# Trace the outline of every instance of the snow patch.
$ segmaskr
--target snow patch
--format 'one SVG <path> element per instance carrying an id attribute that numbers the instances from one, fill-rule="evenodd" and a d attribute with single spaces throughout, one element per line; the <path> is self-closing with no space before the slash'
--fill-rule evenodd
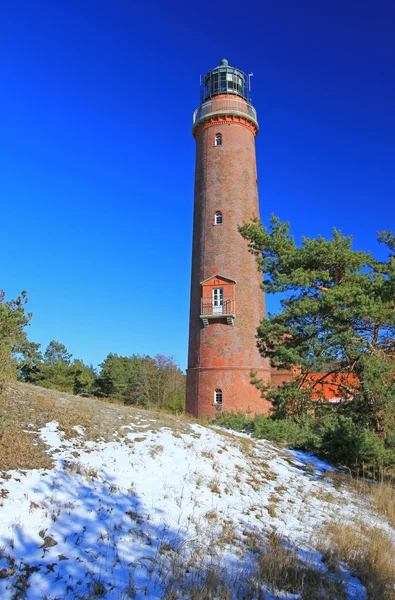
<path id="1" fill-rule="evenodd" d="M 261 440 L 245 446 L 245 436 L 227 434 L 195 424 L 189 426 L 190 433 L 175 433 L 169 427 L 154 431 L 140 429 L 156 419 L 142 420 L 120 428 L 126 432 L 125 437 L 110 442 L 82 440 L 83 427 L 75 427 L 78 438 L 66 441 L 55 420 L 40 430 L 40 437 L 47 445 L 56 465 L 51 470 L 29 470 L 24 477 L 12 470 L 8 480 L 1 480 L 1 487 L 7 490 L 0 509 L 0 543 L 6 550 L 0 559 L 0 569 L 9 574 L 0 580 L 0 598 L 10 600 L 14 597 L 20 573 L 27 573 L 30 586 L 25 591 L 27 600 L 81 597 L 100 589 L 104 599 L 118 599 L 133 587 L 136 600 L 163 597 L 166 581 L 164 574 L 176 564 L 177 555 L 196 560 L 201 551 L 205 560 L 220 562 L 242 582 L 251 570 L 253 556 L 246 546 L 250 535 L 266 536 L 274 530 L 291 546 L 320 569 L 325 569 L 311 536 L 330 518 L 351 521 L 357 517 L 369 519 L 350 495 L 338 492 L 323 474 L 333 469 L 322 461 L 300 452 L 278 450 L 275 445 Z M 365 599 L 365 590 L 358 580 L 345 571 L 349 599 Z M 325 498 L 329 493 L 339 502 L 329 503 Z M 225 532 L 232 532 L 232 542 L 227 544 Z M 295 599 L 299 596 L 284 593 L 283 598 Z M 10 567 L 14 560 L 14 574 Z"/>

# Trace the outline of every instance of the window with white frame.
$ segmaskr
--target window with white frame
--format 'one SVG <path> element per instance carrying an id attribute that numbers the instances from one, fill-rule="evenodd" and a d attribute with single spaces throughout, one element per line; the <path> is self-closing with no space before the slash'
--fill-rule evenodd
<path id="1" fill-rule="evenodd" d="M 216 225 L 224 223 L 223 222 L 223 216 L 221 211 L 217 211 L 215 214 L 215 223 Z"/>
<path id="2" fill-rule="evenodd" d="M 218 405 L 222 405 L 222 390 L 218 388 L 217 388 L 214 393 L 214 404 Z"/>
<path id="3" fill-rule="evenodd" d="M 215 137 L 215 146 L 221 146 L 222 144 L 222 135 L 221 133 L 217 133 Z"/>
<path id="4" fill-rule="evenodd" d="M 222 314 L 224 311 L 224 288 L 213 288 L 212 295 L 212 308 L 213 314 Z"/>

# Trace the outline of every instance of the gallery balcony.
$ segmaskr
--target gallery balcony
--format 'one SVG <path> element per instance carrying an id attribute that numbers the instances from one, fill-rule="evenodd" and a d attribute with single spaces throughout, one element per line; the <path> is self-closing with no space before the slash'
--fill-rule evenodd
<path id="1" fill-rule="evenodd" d="M 210 321 L 222 320 L 226 320 L 228 325 L 233 325 L 235 317 L 235 298 L 222 298 L 220 305 L 214 305 L 212 298 L 201 299 L 201 312 L 200 317 L 204 327 L 208 327 Z"/>
<path id="2" fill-rule="evenodd" d="M 193 113 L 193 131 L 202 121 L 221 116 L 230 116 L 241 117 L 253 123 L 258 131 L 257 114 L 255 108 L 245 100 L 237 96 L 232 97 L 231 95 L 221 95 L 202 103 Z"/>

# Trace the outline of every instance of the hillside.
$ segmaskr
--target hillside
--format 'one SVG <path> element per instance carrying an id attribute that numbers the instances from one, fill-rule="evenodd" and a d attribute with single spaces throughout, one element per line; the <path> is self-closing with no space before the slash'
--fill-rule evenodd
<path id="1" fill-rule="evenodd" d="M 269 442 L 252 440 L 187 419 L 73 396 L 19 383 L 10 384 L 1 399 L 0 478 L 0 595 L 1 599 L 146 598 L 173 600 L 184 598 L 205 599 L 335 599 L 394 598 L 394 566 L 395 522 L 392 492 L 371 484 L 357 485 L 310 455 L 283 449 Z"/>

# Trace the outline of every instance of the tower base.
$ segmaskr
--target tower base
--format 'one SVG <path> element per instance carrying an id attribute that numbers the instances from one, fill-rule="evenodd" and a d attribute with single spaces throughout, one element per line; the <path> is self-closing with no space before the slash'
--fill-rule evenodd
<path id="1" fill-rule="evenodd" d="M 228 411 L 250 413 L 252 417 L 256 414 L 269 414 L 271 403 L 262 398 L 259 390 L 251 382 L 251 370 L 257 373 L 257 377 L 265 383 L 270 381 L 270 371 L 266 369 L 253 369 L 249 367 L 213 367 L 209 368 L 189 368 L 187 372 L 187 399 L 186 412 L 196 417 L 204 416 L 213 417 L 220 411 Z M 215 391 L 219 387 L 222 392 L 222 404 L 215 404 Z"/>

